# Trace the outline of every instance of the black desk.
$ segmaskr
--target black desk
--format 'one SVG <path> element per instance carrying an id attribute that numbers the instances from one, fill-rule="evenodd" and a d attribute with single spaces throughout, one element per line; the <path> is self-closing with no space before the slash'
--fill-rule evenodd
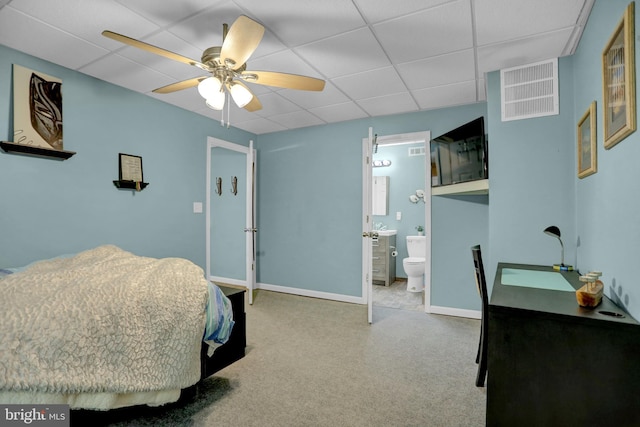
<path id="1" fill-rule="evenodd" d="M 560 284 L 556 275 L 561 275 L 574 290 L 583 286 L 575 272 L 555 272 L 553 277 L 545 277 L 554 271 L 549 267 L 499 263 L 489 305 L 487 408 L 487 426 L 538 426 L 542 427 L 597 426 L 640 426 L 640 324 L 605 296 L 598 307 L 590 309 L 578 307 L 574 291 L 551 290 L 513 284 L 519 282 L 515 274 L 519 271 L 531 281 L 531 277 L 539 276 L 541 285 L 549 278 Z M 601 314 L 605 310 L 625 317 L 614 317 Z"/>

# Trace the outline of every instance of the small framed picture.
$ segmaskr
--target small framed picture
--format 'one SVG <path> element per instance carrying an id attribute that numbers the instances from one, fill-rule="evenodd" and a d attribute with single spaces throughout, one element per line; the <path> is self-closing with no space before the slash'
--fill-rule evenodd
<path id="1" fill-rule="evenodd" d="M 603 116 L 604 145 L 605 149 L 609 149 L 636 130 L 635 68 L 634 15 L 634 2 L 630 2 L 622 18 L 609 40 L 602 54 L 603 90 Z"/>
<path id="2" fill-rule="evenodd" d="M 596 103 L 594 100 L 579 121 L 577 125 L 577 140 L 578 172 L 578 178 L 583 178 L 597 172 L 597 152 L 596 115 Z"/>
<path id="3" fill-rule="evenodd" d="M 119 181 L 129 181 L 141 183 L 144 181 L 143 177 L 142 158 L 139 156 L 131 155 L 127 154 L 119 153 Z"/>

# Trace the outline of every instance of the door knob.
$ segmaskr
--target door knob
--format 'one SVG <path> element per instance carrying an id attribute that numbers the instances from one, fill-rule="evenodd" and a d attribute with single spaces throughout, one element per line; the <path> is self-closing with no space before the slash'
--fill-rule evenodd
<path id="1" fill-rule="evenodd" d="M 255 232 L 253 233 L 257 232 L 257 228 L 244 228 L 244 232 Z"/>

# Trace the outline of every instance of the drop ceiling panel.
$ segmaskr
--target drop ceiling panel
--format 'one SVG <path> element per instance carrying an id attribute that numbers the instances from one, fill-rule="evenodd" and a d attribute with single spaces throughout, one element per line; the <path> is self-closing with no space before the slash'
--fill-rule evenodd
<path id="1" fill-rule="evenodd" d="M 82 72 L 89 75 L 135 91 L 145 93 L 162 86 L 173 83 L 171 78 L 152 69 L 145 67 L 119 55 L 109 55 L 109 56 L 99 60 L 81 69 Z"/>
<path id="2" fill-rule="evenodd" d="M 494 0 L 490 1 L 478 1 L 474 3 L 475 7 L 477 36 L 477 41 L 480 46 L 547 32 L 574 26 L 585 2 L 581 0 L 538 0 L 534 1 L 528 0 Z"/>
<path id="3" fill-rule="evenodd" d="M 389 66 L 333 79 L 334 83 L 351 98 L 356 100 L 397 93 L 406 91 L 407 89 L 404 83 L 393 67 Z"/>
<path id="4" fill-rule="evenodd" d="M 72 69 L 76 69 L 108 53 L 108 51 L 65 32 L 59 30 L 7 6 L 0 10 L 0 40 L 2 44 L 29 54 Z M 46 43 L 41 42 L 46 39 Z"/>
<path id="5" fill-rule="evenodd" d="M 436 87 L 412 91 L 421 109 L 434 109 L 444 107 L 469 104 L 477 102 L 477 93 L 475 80 L 472 81 L 462 82 L 450 85 Z"/>
<path id="6" fill-rule="evenodd" d="M 461 0 L 452 3 L 374 25 L 374 31 L 380 42 L 392 61 L 400 63 L 473 47 L 473 38 L 471 12 L 469 0 Z"/>
<path id="7" fill-rule="evenodd" d="M 349 98 L 346 96 L 332 84 L 326 82 L 324 90 L 319 92 L 313 91 L 302 91 L 286 89 L 276 91 L 278 94 L 296 104 L 304 109 L 310 109 L 321 106 L 337 104 L 349 101 Z"/>
<path id="8" fill-rule="evenodd" d="M 352 74 L 390 65 L 386 55 L 369 28 L 363 28 L 302 46 L 295 49 L 306 61 L 313 64 L 324 75 L 330 78 Z"/>
<path id="9" fill-rule="evenodd" d="M 410 0 L 387 2 L 364 0 L 177 0 L 160 2 L 153 0 L 0 0 L 0 44 L 153 97 L 220 122 L 223 113 L 206 108 L 195 87 L 169 95 L 152 94 L 151 89 L 204 74 L 197 69 L 103 37 L 101 31 L 108 29 L 199 61 L 204 49 L 222 44 L 222 23 L 232 24 L 240 14 L 248 16 L 265 25 L 265 33 L 258 47 L 248 61 L 248 68 L 313 76 L 326 80 L 324 92 L 299 91 L 248 83 L 249 87 L 262 103 L 264 109 L 250 113 L 231 104 L 231 125 L 259 134 L 298 127 L 319 121 L 327 123 L 477 102 L 486 99 L 485 72 L 565 55 L 574 49 L 595 0 Z M 306 110 L 310 115 L 296 113 Z"/>
<path id="10" fill-rule="evenodd" d="M 178 1 L 139 0 L 117 0 L 119 3 L 160 26 L 165 27 L 194 15 L 208 8 L 213 7 L 222 2 L 222 0 L 200 0 Z"/>
<path id="11" fill-rule="evenodd" d="M 412 13 L 446 3 L 452 0 L 409 0 L 397 1 L 393 3 L 392 8 L 388 2 L 379 2 L 368 0 L 354 0 L 359 9 L 369 23 L 376 23 Z"/>
<path id="12" fill-rule="evenodd" d="M 282 0 L 273 1 L 255 0 L 234 0 L 244 9 L 249 10 L 287 46 L 292 47 L 300 45 L 353 30 L 361 27 L 365 24 L 357 9 L 351 1 L 337 0 L 324 0 L 320 1 Z"/>
<path id="13" fill-rule="evenodd" d="M 158 26 L 148 20 L 117 3 L 112 1 L 89 1 L 67 0 L 46 1 L 36 0 L 19 0 L 11 3 L 11 7 L 44 22 L 52 21 L 56 22 L 56 27 L 62 30 L 102 47 L 112 48 L 121 44 L 101 36 L 101 31 L 95 29 L 109 29 L 116 32 L 127 31 L 130 37 L 139 38 L 157 30 Z"/>
<path id="14" fill-rule="evenodd" d="M 341 104 L 330 105 L 309 109 L 312 113 L 328 123 L 338 122 L 358 119 L 367 117 L 368 115 L 354 102 L 339 103 Z"/>
<path id="15" fill-rule="evenodd" d="M 476 76 L 473 50 L 469 49 L 450 54 L 433 57 L 427 59 L 401 64 L 397 67 L 400 74 L 406 84 L 411 90 L 454 83 L 461 81 L 473 80 Z"/>
<path id="16" fill-rule="evenodd" d="M 559 57 L 571 35 L 572 28 L 545 34 L 540 36 L 510 41 L 499 44 L 481 47 L 478 48 L 478 67 L 481 73 L 489 72 L 520 65 L 524 65 L 535 62 L 552 58 Z"/>
<path id="17" fill-rule="evenodd" d="M 393 114 L 412 111 L 417 111 L 418 107 L 416 103 L 409 93 L 401 93 L 356 101 L 358 105 L 366 111 L 370 116 L 377 116 Z"/>
<path id="18" fill-rule="evenodd" d="M 322 120 L 307 111 L 298 110 L 293 112 L 276 115 L 269 117 L 270 120 L 281 125 L 286 128 L 291 129 L 326 124 Z"/>

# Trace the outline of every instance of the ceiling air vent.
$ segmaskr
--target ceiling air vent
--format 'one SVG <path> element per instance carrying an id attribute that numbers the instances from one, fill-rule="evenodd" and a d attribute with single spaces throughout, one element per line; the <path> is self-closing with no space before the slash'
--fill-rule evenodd
<path id="1" fill-rule="evenodd" d="M 425 147 L 423 146 L 419 146 L 421 147 L 409 147 L 408 150 L 408 156 L 421 156 L 425 155 Z"/>
<path id="2" fill-rule="evenodd" d="M 556 57 L 555 59 L 539 62 L 523 66 L 501 70 L 501 95 L 502 121 L 508 121 L 559 114 L 558 81 L 558 62 Z"/>

